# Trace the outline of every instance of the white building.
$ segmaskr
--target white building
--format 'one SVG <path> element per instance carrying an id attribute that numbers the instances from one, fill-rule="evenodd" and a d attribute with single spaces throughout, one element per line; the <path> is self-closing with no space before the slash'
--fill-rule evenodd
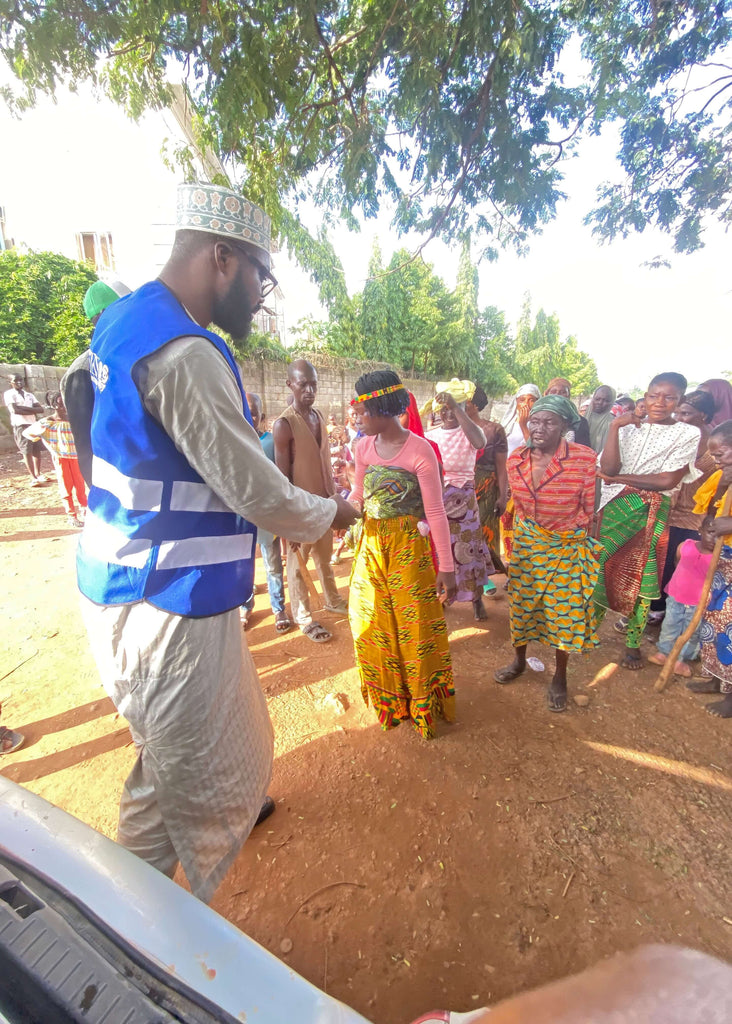
<path id="1" fill-rule="evenodd" d="M 44 98 L 20 119 L 14 119 L 0 106 L 0 134 L 3 140 L 0 164 L 0 238 L 22 250 L 48 250 L 93 263 L 102 280 L 119 280 L 133 289 L 157 275 L 170 251 L 174 232 L 176 187 L 183 175 L 166 164 L 179 146 L 193 142 L 185 95 L 180 87 L 175 87 L 175 99 L 169 110 L 148 113 L 138 122 L 132 122 L 118 106 L 84 86 L 76 93 L 62 93 L 57 102 Z M 284 337 L 283 294 L 277 293 L 274 306 L 277 316 L 260 314 L 260 329 Z M 197 159 L 197 171 L 203 181 L 223 171 L 215 156 Z M 276 258 L 280 279 L 287 261 Z"/>

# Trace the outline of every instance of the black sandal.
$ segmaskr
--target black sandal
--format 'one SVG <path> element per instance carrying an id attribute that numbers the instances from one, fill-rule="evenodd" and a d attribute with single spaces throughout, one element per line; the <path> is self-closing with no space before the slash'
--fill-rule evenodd
<path id="1" fill-rule="evenodd" d="M 332 639 L 332 634 L 319 623 L 315 622 L 311 622 L 306 626 L 302 628 L 303 635 L 313 642 L 320 644 L 328 642 Z"/>

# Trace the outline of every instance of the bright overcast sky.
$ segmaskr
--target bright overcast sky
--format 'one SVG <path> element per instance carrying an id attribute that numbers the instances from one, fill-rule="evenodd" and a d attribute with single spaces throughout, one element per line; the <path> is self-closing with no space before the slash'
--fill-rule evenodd
<path id="1" fill-rule="evenodd" d="M 511 325 L 517 322 L 525 292 L 530 292 L 534 309 L 558 314 L 563 337 L 572 333 L 596 362 L 602 379 L 624 390 L 645 383 L 660 370 L 678 370 L 697 382 L 732 369 L 728 331 L 732 318 L 732 282 L 730 278 L 730 237 L 715 225 L 706 232 L 707 247 L 690 256 L 673 255 L 669 238 L 654 232 L 599 246 L 581 220 L 592 204 L 595 187 L 613 171 L 610 138 L 588 140 L 566 170 L 564 189 L 571 198 L 561 205 L 557 219 L 532 241 L 530 254 L 522 259 L 507 251 L 495 262 L 480 265 L 480 302 L 504 309 Z M 26 242 L 35 247 L 60 247 L 54 238 L 88 226 L 70 221 L 65 198 L 81 185 L 85 203 L 111 230 L 132 218 L 149 222 L 172 216 L 175 176 L 163 167 L 158 155 L 167 132 L 158 116 L 146 117 L 139 126 L 127 121 L 121 111 L 83 91 L 79 96 L 64 96 L 56 106 L 46 100 L 17 123 L 0 104 L 0 136 L 3 140 L 3 158 L 0 162 L 0 204 L 8 208 L 9 232 L 13 234 L 12 215 L 22 220 Z M 390 231 L 388 215 L 367 223 L 359 236 L 338 230 L 333 237 L 351 292 L 362 289 L 374 236 L 378 235 L 386 263 L 396 247 L 418 245 L 418 239 L 399 239 Z M 276 268 L 286 296 L 286 320 L 289 330 L 307 314 L 320 317 L 316 291 L 305 275 L 280 255 Z M 450 287 L 454 286 L 459 253 L 433 241 L 423 254 Z M 146 266 L 127 271 L 128 283 L 134 287 L 156 271 L 146 254 Z M 671 269 L 652 270 L 641 265 L 659 254 L 671 260 Z M 117 252 L 120 271 L 134 264 L 134 253 Z M 155 233 L 148 226 L 140 233 L 149 254 Z"/>

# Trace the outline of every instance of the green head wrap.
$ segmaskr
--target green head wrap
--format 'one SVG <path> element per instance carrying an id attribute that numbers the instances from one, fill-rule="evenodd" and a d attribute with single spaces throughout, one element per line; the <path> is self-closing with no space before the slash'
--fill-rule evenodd
<path id="1" fill-rule="evenodd" d="M 89 320 L 102 313 L 105 309 L 120 297 L 112 288 L 102 281 L 95 281 L 87 290 L 84 296 L 83 303 L 84 313 Z"/>
<path id="2" fill-rule="evenodd" d="M 558 415 L 567 422 L 570 428 L 574 429 L 579 425 L 580 419 L 579 413 L 574 405 L 570 400 L 563 396 L 551 394 L 541 397 L 536 401 L 531 410 L 531 416 L 542 411 L 548 411 Z"/>

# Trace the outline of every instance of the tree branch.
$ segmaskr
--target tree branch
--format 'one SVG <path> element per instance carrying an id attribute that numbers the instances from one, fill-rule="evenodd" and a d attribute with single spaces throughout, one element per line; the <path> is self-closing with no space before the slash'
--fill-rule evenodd
<path id="1" fill-rule="evenodd" d="M 314 3 L 311 8 L 312 12 L 314 25 L 330 67 L 343 90 L 343 97 L 338 98 L 338 103 L 343 99 L 347 100 L 355 120 L 358 124 L 359 119 L 359 115 L 352 98 L 352 87 L 348 87 L 331 51 L 329 44 L 325 37 L 317 16 L 317 12 Z M 335 88 L 331 82 L 331 87 L 335 97 Z"/>
<path id="2" fill-rule="evenodd" d="M 459 43 L 462 38 L 462 29 L 469 10 L 469 0 L 464 0 L 458 23 L 456 27 L 454 40 L 449 53 L 441 65 L 441 73 L 440 88 L 444 84 L 447 73 L 457 50 Z"/>
<path id="3" fill-rule="evenodd" d="M 700 115 L 704 113 L 708 106 L 721 94 L 728 89 L 732 87 L 732 81 L 728 81 L 726 85 L 723 86 L 704 104 L 699 112 Z"/>
<path id="4" fill-rule="evenodd" d="M 151 41 L 148 37 L 143 37 L 143 38 L 118 49 L 108 51 L 106 55 L 107 58 L 118 57 L 134 51 L 138 50 Z"/>

